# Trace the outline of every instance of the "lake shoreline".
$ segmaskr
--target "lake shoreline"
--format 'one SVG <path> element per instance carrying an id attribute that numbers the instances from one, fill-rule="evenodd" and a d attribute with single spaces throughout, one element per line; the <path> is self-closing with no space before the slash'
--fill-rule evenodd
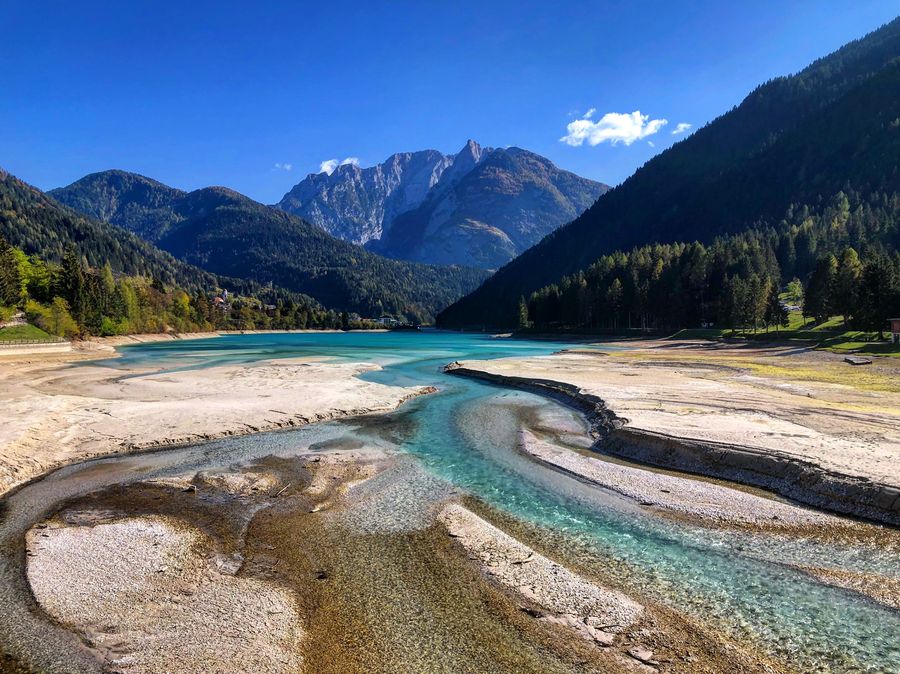
<path id="1" fill-rule="evenodd" d="M 598 413 L 599 392 L 587 391 L 578 413 L 534 397 L 447 379 L 444 394 L 389 415 L 406 398 L 431 392 L 447 360 L 483 355 L 536 381 L 527 363 L 551 363 L 556 374 L 576 360 L 601 370 L 602 352 L 502 357 L 523 352 L 483 339 L 484 349 L 448 349 L 444 342 L 381 338 L 368 355 L 356 350 L 363 337 L 340 348 L 343 339 L 298 340 L 298 351 L 275 349 L 265 337 L 222 348 L 237 358 L 219 357 L 204 345 L 199 350 L 210 360 L 195 370 L 180 368 L 179 355 L 195 362 L 195 348 L 137 351 L 123 362 L 70 366 L 62 360 L 9 369 L 0 364 L 0 383 L 20 383 L 0 390 L 16 413 L 36 415 L 31 439 L 69 444 L 70 449 L 132 448 L 130 459 L 91 462 L 50 474 L 36 470 L 33 480 L 6 493 L 5 537 L 23 549 L 14 559 L 0 560 L 8 577 L 31 584 L 42 607 L 71 627 L 57 652 L 70 648 L 69 637 L 85 640 L 106 662 L 136 672 L 199 671 L 185 625 L 214 623 L 198 616 L 217 603 L 297 636 L 289 643 L 277 639 L 261 642 L 259 671 L 279 671 L 278 662 L 300 657 L 307 672 L 431 671 L 421 664 L 439 661 L 410 646 L 432 639 L 461 672 L 478 643 L 488 664 L 508 663 L 510 671 L 631 672 L 638 666 L 669 671 L 669 662 L 691 662 L 691 671 L 799 671 L 788 665 L 773 667 L 775 649 L 740 634 L 701 629 L 719 613 L 715 598 L 690 610 L 624 541 L 647 535 L 648 552 L 659 544 L 655 531 L 670 531 L 674 540 L 731 542 L 754 569 L 769 543 L 777 547 L 770 563 L 792 565 L 793 573 L 882 603 L 877 610 L 896 605 L 892 587 L 885 589 L 879 561 L 857 566 L 849 550 L 870 550 L 878 560 L 897 547 L 896 530 L 819 513 L 730 486 L 601 459 L 591 452 L 590 419 L 596 434 L 630 423 L 615 403 Z M 13 658 L 28 652 L 28 639 L 46 629 L 23 603 L 1 621 L 17 646 Z M 287 419 L 302 425 L 331 418 L 350 420 L 292 433 L 268 433 L 247 441 L 204 444 L 202 433 L 255 434 Z M 597 513 L 597 525 L 628 536 L 608 538 L 614 549 L 590 548 L 580 534 L 594 522 L 588 512 Z M 554 499 L 517 515 L 519 480 Z M 239 656 L 243 637 L 231 642 L 229 630 L 212 629 L 210 662 L 227 649 Z M 422 349 L 420 360 L 385 357 L 384 347 Z M 676 582 L 681 568 L 663 544 L 660 562 Z M 104 587 L 136 585 L 147 591 L 110 598 Z M 423 603 L 436 607 L 427 620 L 409 620 Z M 498 480 L 481 478 L 481 465 L 502 467 Z M 359 377 L 381 368 L 367 359 L 385 364 L 386 376 Z M 704 363 L 723 376 L 734 374 L 722 364 Z M 656 385 L 658 370 L 635 372 Z M 448 480 L 440 466 L 467 471 Z M 187 534 L 201 556 L 186 554 Z M 369 662 L 373 644 L 384 659 Z M 253 602 L 263 596 L 276 613 Z M 334 662 L 359 663 L 336 671 Z M 552 354 L 553 346 L 525 353 Z M 557 511 L 555 501 L 578 509 Z M 159 554 L 157 566 L 140 565 Z M 80 569 L 98 569 L 88 580 Z M 114 543 L 124 535 L 122 556 Z M 439 464 L 428 467 L 429 451 Z"/>
<path id="2" fill-rule="evenodd" d="M 66 465 L 100 457 L 166 449 L 234 436 L 293 428 L 316 422 L 392 411 L 410 398 L 432 392 L 434 388 L 388 386 L 365 381 L 357 375 L 381 368 L 373 363 L 325 363 L 315 359 L 279 359 L 162 374 L 145 367 L 112 369 L 83 362 L 120 355 L 109 343 L 90 343 L 72 352 L 51 357 L 23 356 L 0 360 L 0 404 L 5 405 L 5 425 L 0 431 L 0 496 Z"/>
<path id="3" fill-rule="evenodd" d="M 900 525 L 900 475 L 894 475 L 893 481 L 879 481 L 863 471 L 841 471 L 818 462 L 814 455 L 780 450 L 770 445 L 758 446 L 726 441 L 712 433 L 705 437 L 692 437 L 688 431 L 679 433 L 678 418 L 680 409 L 669 415 L 676 418 L 667 431 L 654 431 L 645 423 L 634 427 L 630 419 L 631 408 L 603 398 L 604 387 L 613 383 L 603 381 L 603 367 L 615 358 L 605 353 L 586 354 L 561 352 L 557 354 L 530 359 L 503 359 L 450 364 L 444 372 L 532 392 L 562 402 L 585 414 L 597 439 L 594 450 L 642 464 L 732 481 L 769 490 L 804 504 L 895 526 Z M 684 376 L 673 386 L 680 406 L 708 406 L 710 401 L 693 394 Z M 659 369 L 630 361 L 626 375 L 645 384 L 642 393 L 647 393 Z M 702 357 L 689 362 L 665 363 L 661 366 L 678 371 L 715 366 L 712 358 L 706 363 Z M 743 418 L 734 413 L 728 433 L 740 435 Z M 786 407 L 784 417 L 795 424 L 800 413 Z M 572 367 L 563 373 L 558 370 L 558 363 L 565 360 Z M 765 410 L 765 398 L 761 395 L 758 409 Z M 790 437 L 778 437 L 779 442 L 790 443 Z M 587 380 L 596 384 L 587 388 L 581 387 Z M 635 395 L 620 393 L 620 399 Z M 665 410 L 667 400 L 659 403 Z"/>

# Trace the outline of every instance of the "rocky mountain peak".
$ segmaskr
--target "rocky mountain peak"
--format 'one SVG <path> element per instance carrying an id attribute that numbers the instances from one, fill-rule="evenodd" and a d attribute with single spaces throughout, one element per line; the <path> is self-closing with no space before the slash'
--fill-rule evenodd
<path id="1" fill-rule="evenodd" d="M 456 264 L 471 264 L 491 268 L 501 264 L 560 225 L 582 213 L 607 187 L 560 170 L 545 158 L 517 148 L 501 149 L 484 147 L 470 138 L 458 152 L 449 156 L 435 150 L 395 153 L 379 164 L 365 168 L 349 164 L 338 167 L 333 173 L 309 176 L 287 193 L 277 207 L 302 217 L 334 235 L 396 258 Z M 440 235 L 441 242 L 426 242 Z M 399 226 L 407 231 L 393 231 Z"/>

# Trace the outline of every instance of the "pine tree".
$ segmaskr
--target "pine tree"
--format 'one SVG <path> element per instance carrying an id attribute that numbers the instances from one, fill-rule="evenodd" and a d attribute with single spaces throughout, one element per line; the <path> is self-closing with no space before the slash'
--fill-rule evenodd
<path id="1" fill-rule="evenodd" d="M 779 290 L 776 284 L 771 284 L 765 310 L 765 322 L 767 326 L 774 325 L 777 333 L 779 327 L 787 327 L 789 320 L 789 314 L 787 310 L 781 303 Z"/>
<path id="2" fill-rule="evenodd" d="M 834 255 L 828 255 L 818 261 L 811 277 L 805 294 L 806 298 L 803 312 L 805 316 L 812 317 L 821 322 L 826 320 L 830 317 L 832 310 L 835 281 L 838 270 L 838 264 Z"/>
<path id="3" fill-rule="evenodd" d="M 529 325 L 529 314 L 528 305 L 525 301 L 524 297 L 520 297 L 518 308 L 518 329 L 526 329 Z"/>
<path id="4" fill-rule="evenodd" d="M 15 250 L 4 238 L 0 236 L 0 305 L 15 306 L 22 300 L 22 281 L 19 261 Z"/>
<path id="5" fill-rule="evenodd" d="M 69 245 L 63 257 L 60 280 L 61 294 L 67 303 L 73 317 L 77 323 L 83 324 L 85 317 L 87 303 L 84 273 L 81 257 L 73 245 Z"/>
<path id="6" fill-rule="evenodd" d="M 877 255 L 865 264 L 860 282 L 859 301 L 859 314 L 861 326 L 865 329 L 879 332 L 879 339 L 883 339 L 886 321 L 895 309 L 895 300 L 900 294 L 898 274 L 890 260 L 885 255 Z"/>
<path id="7" fill-rule="evenodd" d="M 849 246 L 843 252 L 834 285 L 834 310 L 842 314 L 845 326 L 856 306 L 860 279 L 862 271 L 862 267 L 857 252 Z"/>
<path id="8" fill-rule="evenodd" d="M 606 301 L 613 318 L 613 325 L 614 329 L 618 329 L 618 322 L 622 309 L 624 291 L 623 286 L 619 278 L 615 278 L 609 287 L 606 294 Z"/>

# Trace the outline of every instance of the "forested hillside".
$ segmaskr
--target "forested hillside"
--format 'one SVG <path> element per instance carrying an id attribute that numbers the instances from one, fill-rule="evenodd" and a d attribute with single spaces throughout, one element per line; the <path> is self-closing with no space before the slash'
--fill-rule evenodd
<path id="1" fill-rule="evenodd" d="M 0 170 L 0 309 L 6 314 L 17 308 L 24 309 L 30 320 L 43 326 L 47 332 L 62 336 L 123 334 L 127 332 L 194 331 L 198 330 L 272 328 L 347 328 L 352 324 L 347 313 L 325 308 L 306 294 L 245 279 L 213 274 L 179 260 L 132 233 L 114 225 L 86 217 L 62 205 L 4 171 Z M 226 300 L 212 301 L 226 289 Z"/>
<path id="2" fill-rule="evenodd" d="M 608 330 L 634 329 L 669 330 L 715 324 L 733 329 L 783 325 L 787 315 L 779 295 L 791 279 L 793 301 L 802 304 L 804 314 L 821 322 L 839 314 L 855 328 L 878 333 L 887 327 L 887 318 L 900 316 L 900 195 L 860 197 L 842 192 L 816 210 L 803 206 L 791 207 L 777 228 L 761 228 L 716 239 L 710 246 L 697 243 L 656 244 L 603 256 L 583 271 L 534 292 L 519 308 L 519 327 L 532 326 L 540 330 L 569 329 Z"/>
<path id="3" fill-rule="evenodd" d="M 779 223 L 792 204 L 803 204 L 815 212 L 840 192 L 857 195 L 860 202 L 875 204 L 893 199 L 900 186 L 900 19 L 816 62 L 795 76 L 776 79 L 757 88 L 737 107 L 645 164 L 626 182 L 601 197 L 584 215 L 553 233 L 499 271 L 476 292 L 452 306 L 438 318 L 441 325 L 511 325 L 518 319 L 517 299 L 587 267 L 603 255 L 648 244 L 695 240 L 710 244 L 716 237 L 752 229 L 781 231 Z M 893 230 L 892 213 L 884 221 L 867 229 L 866 235 L 873 242 L 893 245 L 885 233 Z"/>
<path id="4" fill-rule="evenodd" d="M 308 294 L 327 307 L 373 317 L 388 314 L 418 322 L 430 322 L 437 312 L 476 287 L 487 273 L 471 268 L 416 264 L 386 259 L 335 237 L 291 214 L 263 205 L 227 188 L 215 187 L 185 193 L 138 176 L 114 171 L 94 174 L 52 193 L 55 197 L 96 215 L 108 214 L 114 223 L 144 231 L 160 247 L 182 260 L 218 274 L 240 277 Z"/>
<path id="5" fill-rule="evenodd" d="M 69 245 L 75 245 L 88 266 L 99 268 L 109 264 L 114 272 L 156 278 L 167 284 L 176 284 L 188 288 L 215 287 L 217 283 L 215 276 L 177 260 L 136 235 L 108 223 L 92 219 L 61 205 L 41 192 L 0 169 L 0 234 L 11 244 L 22 249 L 28 254 L 36 254 L 45 260 L 59 262 Z"/>
<path id="6" fill-rule="evenodd" d="M 104 336 L 135 333 L 190 332 L 217 330 L 334 328 L 369 327 L 350 320 L 349 315 L 326 310 L 306 296 L 272 289 L 257 289 L 257 295 L 229 293 L 214 287 L 192 290 L 163 284 L 158 278 L 114 274 L 109 263 L 97 268 L 90 267 L 73 243 L 68 246 L 59 264 L 47 261 L 11 245 L 0 235 L 0 320 L 9 318 L 15 312 L 22 311 L 30 323 L 51 335 L 69 338 L 97 335 Z"/>
<path id="7" fill-rule="evenodd" d="M 184 196 L 185 192 L 140 175 L 119 170 L 110 170 L 88 176 L 68 187 L 49 190 L 48 195 L 79 212 L 99 220 L 120 226 L 152 242 L 157 241 L 175 223 L 181 219 L 172 206 L 175 201 Z"/>

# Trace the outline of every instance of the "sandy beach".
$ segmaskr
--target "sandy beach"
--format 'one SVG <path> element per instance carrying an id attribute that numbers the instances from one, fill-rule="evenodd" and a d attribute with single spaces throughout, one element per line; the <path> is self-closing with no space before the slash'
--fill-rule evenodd
<path id="1" fill-rule="evenodd" d="M 141 336 L 104 339 L 81 344 L 72 353 L 19 356 L 0 359 L 0 406 L 3 410 L 3 422 L 0 426 L 0 494 L 61 465 L 111 453 L 148 449 L 295 426 L 328 419 L 392 410 L 409 397 L 428 392 L 427 387 L 402 388 L 366 382 L 356 376 L 379 367 L 371 363 L 336 364 L 302 359 L 287 359 L 158 374 L 148 369 L 112 369 L 78 361 L 115 356 L 113 346 L 142 341 L 156 341 L 166 336 Z M 192 335 L 195 339 L 212 335 Z"/>
<path id="2" fill-rule="evenodd" d="M 623 350 L 572 349 L 548 356 L 459 363 L 464 371 L 503 383 L 556 382 L 601 401 L 614 419 L 615 430 L 598 447 L 638 460 L 674 468 L 706 472 L 694 454 L 689 462 L 685 448 L 711 456 L 744 452 L 744 462 L 724 477 L 778 489 L 777 469 L 781 466 L 787 476 L 800 465 L 821 481 L 832 479 L 845 491 L 847 504 L 865 489 L 874 509 L 888 513 L 900 513 L 900 367 L 885 359 L 872 366 L 852 367 L 838 356 L 797 347 L 766 348 L 693 342 L 629 342 Z M 818 505 L 829 506 L 826 495 L 817 503 L 807 475 L 795 481 L 790 496 L 804 498 Z M 768 458 L 774 469 L 757 475 Z M 840 510 L 837 495 L 832 505 Z"/>

